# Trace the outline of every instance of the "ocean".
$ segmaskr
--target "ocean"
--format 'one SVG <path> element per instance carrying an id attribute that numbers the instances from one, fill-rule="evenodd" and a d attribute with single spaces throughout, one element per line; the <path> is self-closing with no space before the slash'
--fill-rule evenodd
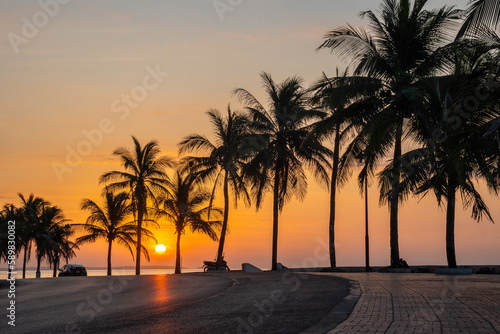
<path id="1" fill-rule="evenodd" d="M 145 268 L 141 268 L 141 275 L 150 275 L 173 274 L 175 269 L 165 269 Z M 112 269 L 112 276 L 127 275 L 135 275 L 135 268 L 130 268 L 124 269 L 122 268 Z M 107 276 L 107 269 L 87 269 L 87 276 Z M 53 277 L 53 269 L 41 269 L 41 278 Z M 36 278 L 36 270 L 26 270 L 26 278 Z M 4 269 L 0 269 L 0 280 L 8 279 L 8 272 Z M 186 269 L 182 268 L 182 273 L 202 272 L 204 269 Z M 16 279 L 21 279 L 22 275 L 22 267 L 20 270 L 16 270 L 17 274 L 14 275 Z"/>

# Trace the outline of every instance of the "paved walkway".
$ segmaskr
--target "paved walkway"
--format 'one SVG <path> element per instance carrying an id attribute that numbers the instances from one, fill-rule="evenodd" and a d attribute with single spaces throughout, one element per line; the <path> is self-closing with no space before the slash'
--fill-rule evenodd
<path id="1" fill-rule="evenodd" d="M 340 273 L 335 275 L 359 282 L 361 295 L 352 313 L 347 320 L 328 333 L 482 333 L 500 333 L 500 275 L 445 276 L 430 274 L 396 274 L 374 273 Z"/>

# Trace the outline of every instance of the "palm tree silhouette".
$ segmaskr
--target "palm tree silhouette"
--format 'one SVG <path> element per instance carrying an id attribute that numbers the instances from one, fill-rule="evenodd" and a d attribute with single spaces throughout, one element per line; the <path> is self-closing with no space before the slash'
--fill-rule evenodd
<path id="1" fill-rule="evenodd" d="M 228 105 L 227 112 L 227 116 L 223 117 L 219 111 L 214 109 L 207 112 L 213 127 L 213 132 L 216 137 L 216 141 L 212 143 L 207 137 L 196 134 L 193 134 L 186 137 L 178 144 L 179 148 L 179 153 L 189 152 L 202 153 L 207 153 L 207 156 L 199 157 L 188 157 L 186 160 L 192 172 L 198 173 L 199 180 L 204 181 L 209 179 L 215 182 L 210 200 L 210 206 L 212 205 L 216 189 L 219 184 L 222 174 L 222 180 L 224 200 L 224 214 L 216 261 L 221 264 L 224 251 L 224 244 L 228 226 L 229 210 L 229 187 L 234 197 L 235 207 L 241 194 L 248 205 L 251 200 L 243 181 L 241 171 L 245 157 L 244 151 L 242 146 L 247 138 L 248 133 L 247 124 L 248 122 L 244 116 L 232 111 Z"/>
<path id="2" fill-rule="evenodd" d="M 380 90 L 380 85 L 377 81 L 367 80 L 363 78 L 352 78 L 348 76 L 348 69 L 340 75 L 337 69 L 337 77 L 329 78 L 323 73 L 323 78 L 310 88 L 314 95 L 311 99 L 312 104 L 326 110 L 319 121 L 313 124 L 312 133 L 322 140 L 333 137 L 334 145 L 332 163 L 330 198 L 329 237 L 330 268 L 336 268 L 335 239 L 335 219 L 337 187 L 343 186 L 347 181 L 352 171 L 352 166 L 348 166 L 340 158 L 342 146 L 348 142 L 348 138 L 360 131 L 374 111 L 379 102 L 376 97 L 376 93 Z"/>
<path id="3" fill-rule="evenodd" d="M 452 7 L 443 7 L 437 10 L 424 10 L 427 0 L 417 0 L 412 3 L 408 0 L 383 0 L 380 7 L 380 12 L 378 16 L 372 11 L 361 12 L 361 16 L 368 19 L 368 28 L 355 28 L 349 25 L 332 30 L 325 35 L 325 41 L 318 49 L 327 48 L 339 54 L 354 66 L 354 75 L 380 81 L 381 91 L 379 95 L 384 96 L 383 106 L 358 136 L 356 146 L 360 147 L 364 145 L 364 149 L 360 148 L 357 153 L 364 151 L 366 155 L 366 165 L 373 170 L 380 159 L 384 158 L 392 148 L 394 161 L 401 161 L 403 134 L 412 127 L 405 127 L 421 101 L 421 97 L 413 90 L 412 85 L 418 79 L 430 76 L 443 67 L 446 60 L 441 53 L 439 47 L 446 44 L 451 21 L 460 17 L 460 12 Z M 381 193 L 381 201 L 389 201 L 390 213 L 390 231 L 391 267 L 400 266 L 398 231 L 398 211 L 401 198 L 399 193 L 401 165 L 395 163 L 390 174 L 383 174 L 390 179 L 385 183 L 390 185 L 389 191 Z"/>
<path id="4" fill-rule="evenodd" d="M 9 262 L 15 261 L 15 256 L 17 256 L 20 251 L 20 248 L 14 247 L 14 254 L 12 254 L 12 249 L 9 249 L 9 240 L 9 221 L 14 221 L 17 226 L 15 226 L 14 240 L 15 244 L 14 246 L 21 243 L 20 235 L 18 232 L 19 225 L 21 216 L 20 211 L 15 205 L 11 204 L 5 204 L 3 208 L 0 212 L 0 260 L 5 260 L 8 268 L 8 278 L 10 279 L 13 266 L 9 265 Z"/>
<path id="5" fill-rule="evenodd" d="M 176 235 L 177 233 L 176 248 L 176 255 L 175 274 L 181 274 L 181 263 L 180 246 L 181 236 L 189 228 L 193 233 L 198 232 L 208 235 L 212 240 L 217 241 L 217 232 L 213 229 L 220 227 L 221 222 L 218 220 L 209 220 L 208 215 L 210 211 L 216 216 L 221 216 L 221 210 L 217 208 L 210 208 L 207 204 L 211 197 L 210 193 L 204 191 L 196 186 L 196 174 L 189 174 L 184 171 L 178 170 L 175 174 L 173 182 L 169 186 L 169 193 L 165 197 L 161 199 L 157 214 L 165 218 L 174 224 Z"/>
<path id="6" fill-rule="evenodd" d="M 272 188 L 273 194 L 273 232 L 272 255 L 272 270 L 277 270 L 278 217 L 284 206 L 294 195 L 300 200 L 304 199 L 307 191 L 306 166 L 310 168 L 319 181 L 325 185 L 329 185 L 329 178 L 327 170 L 329 166 L 328 157 L 331 152 L 321 144 L 317 138 L 309 135 L 309 130 L 306 126 L 307 122 L 319 114 L 308 110 L 308 100 L 307 91 L 302 88 L 302 80 L 297 77 L 286 78 L 283 82 L 276 84 L 268 73 L 262 73 L 261 76 L 265 90 L 269 99 L 269 107 L 268 111 L 249 91 L 241 88 L 234 90 L 234 94 L 245 104 L 253 135 L 249 136 L 249 141 L 254 144 L 249 148 L 250 160 L 245 168 L 246 177 L 251 185 L 257 209 L 261 206 L 265 193 Z"/>
<path id="7" fill-rule="evenodd" d="M 469 7 L 465 10 L 467 16 L 462 26 L 457 35 L 458 38 L 470 35 L 474 35 L 483 31 L 486 27 L 497 28 L 500 21 L 500 0 L 471 0 L 469 3 Z"/>
<path id="8" fill-rule="evenodd" d="M 70 220 L 66 219 L 63 212 L 59 207 L 48 204 L 43 204 L 42 211 L 36 229 L 36 234 L 34 240 L 36 247 L 37 270 L 35 271 L 38 279 L 40 276 L 40 268 L 42 259 L 47 259 L 51 265 L 52 264 L 54 243 L 59 241 L 63 243 L 63 240 L 54 240 L 54 232 L 61 226 L 65 226 Z"/>
<path id="9" fill-rule="evenodd" d="M 426 108 L 413 123 L 424 146 L 408 152 L 401 157 L 401 161 L 405 161 L 403 172 L 404 177 L 401 186 L 403 194 L 413 193 L 426 196 L 431 190 L 435 195 L 440 206 L 446 200 L 446 249 L 448 268 L 457 268 L 455 248 L 455 214 L 458 191 L 461 195 L 464 208 L 472 207 L 472 218 L 479 221 L 484 215 L 493 222 L 489 209 L 475 186 L 475 182 L 478 176 L 495 179 L 491 173 L 494 161 L 482 151 L 486 141 L 495 142 L 489 138 L 485 138 L 485 131 L 492 121 L 498 120 L 500 113 L 497 108 L 491 108 L 491 102 L 496 103 L 498 96 L 492 101 L 483 101 L 474 109 L 463 105 L 466 97 L 472 96 L 482 84 L 482 80 L 489 75 L 492 45 L 473 43 L 468 44 L 460 43 L 454 53 L 454 70 L 451 74 L 424 80 L 420 83 L 421 89 L 426 91 Z M 390 165 L 384 172 L 390 172 Z M 466 113 L 462 112 L 466 108 Z"/>
<path id="10" fill-rule="evenodd" d="M 22 228 L 20 234 L 22 240 L 21 244 L 24 249 L 23 266 L 23 278 L 25 278 L 27 260 L 29 262 L 31 255 L 32 243 L 35 238 L 37 231 L 36 229 L 39 224 L 39 220 L 44 206 L 51 204 L 40 197 L 35 197 L 32 192 L 26 199 L 21 193 L 17 193 L 21 200 L 20 214 L 22 223 Z"/>
<path id="11" fill-rule="evenodd" d="M 126 247 L 134 259 L 133 247 L 137 246 L 137 226 L 134 221 L 126 221 L 132 216 L 133 208 L 129 201 L 129 195 L 125 192 L 121 192 L 115 195 L 109 191 L 104 194 L 105 200 L 104 207 L 101 207 L 93 201 L 89 199 L 84 199 L 81 205 L 81 209 L 91 212 L 84 224 L 73 224 L 89 233 L 77 238 L 76 242 L 78 245 L 93 242 L 101 238 L 106 240 L 108 244 L 107 261 L 107 275 L 112 276 L 112 264 L 111 259 L 112 247 L 113 241 L 121 245 Z M 141 231 L 146 238 L 151 239 L 155 242 L 157 242 L 152 232 L 143 227 Z M 141 245 L 141 250 L 145 257 L 149 260 L 149 254 L 146 248 Z"/>
<path id="12" fill-rule="evenodd" d="M 56 224 L 51 227 L 50 233 L 51 239 L 51 245 L 49 255 L 49 261 L 53 266 L 53 277 L 57 277 L 57 270 L 58 270 L 61 257 L 67 261 L 72 258 L 76 256 L 75 249 L 79 249 L 77 244 L 69 240 L 69 237 L 73 235 L 74 233 L 73 227 L 69 224 L 64 225 Z"/>
<path id="13" fill-rule="evenodd" d="M 108 191 L 122 190 L 126 189 L 130 191 L 135 214 L 137 215 L 137 235 L 136 258 L 136 275 L 140 275 L 140 263 L 142 244 L 142 225 L 147 214 L 147 204 L 148 200 L 156 201 L 157 193 L 166 192 L 169 184 L 169 179 L 165 171 L 166 168 L 172 167 L 173 163 L 171 159 L 165 156 L 159 156 L 160 150 L 158 143 L 153 140 L 149 142 L 143 147 L 136 138 L 132 136 L 134 147 L 132 151 L 125 147 L 121 147 L 115 150 L 113 154 L 119 157 L 126 172 L 114 171 L 103 174 L 100 178 L 100 183 L 114 182 L 107 186 Z"/>

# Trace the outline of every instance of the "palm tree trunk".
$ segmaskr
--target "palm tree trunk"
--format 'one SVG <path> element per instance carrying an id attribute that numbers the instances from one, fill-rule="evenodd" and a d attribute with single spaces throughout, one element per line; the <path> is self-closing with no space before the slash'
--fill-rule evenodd
<path id="1" fill-rule="evenodd" d="M 398 218 L 399 196 L 398 190 L 400 182 L 400 167 L 399 162 L 402 152 L 402 134 L 403 120 L 401 114 L 397 127 L 395 137 L 394 160 L 393 158 L 394 164 L 392 186 L 392 192 L 390 198 L 390 247 L 391 267 L 399 267 L 399 261 L 400 257 L 399 252 L 398 229 Z"/>
<path id="2" fill-rule="evenodd" d="M 112 240 L 109 240 L 108 243 L 108 248 L 107 265 L 107 276 L 111 276 L 112 272 L 111 261 L 111 256 L 112 244 Z"/>
<path id="3" fill-rule="evenodd" d="M 279 164 L 277 164 L 275 171 L 274 187 L 273 202 L 273 233 L 272 256 L 272 270 L 275 271 L 277 270 L 277 254 L 278 232 L 278 226 L 279 204 L 279 183 L 280 173 Z"/>
<path id="4" fill-rule="evenodd" d="M 369 250 L 369 227 L 368 222 L 369 224 L 368 207 L 368 175 L 366 175 L 366 177 L 364 181 L 365 199 L 365 269 L 366 273 L 371 271 L 370 267 Z"/>
<path id="5" fill-rule="evenodd" d="M 22 278 L 25 279 L 26 270 L 27 256 L 27 252 L 28 248 L 32 248 L 30 246 L 31 241 L 27 243 L 24 248 L 23 268 L 23 271 Z"/>
<path id="6" fill-rule="evenodd" d="M 181 274 L 180 251 L 180 247 L 181 231 L 177 231 L 177 235 L 176 250 L 176 259 L 175 270 L 175 274 Z"/>
<path id="7" fill-rule="evenodd" d="M 455 247 L 455 241 L 454 237 L 455 231 L 455 216 L 456 194 L 456 190 L 455 186 L 449 183 L 448 185 L 447 204 L 446 227 L 446 248 L 448 267 L 451 268 L 456 268 L 457 266 L 456 262 Z"/>
<path id="8" fill-rule="evenodd" d="M 338 170 L 340 150 L 340 129 L 337 123 L 335 138 L 333 157 L 332 173 L 331 182 L 330 205 L 329 230 L 329 244 L 330 264 L 331 268 L 336 268 L 335 238 L 335 222 L 336 200 L 336 190 Z"/>
<path id="9" fill-rule="evenodd" d="M 10 261 L 6 260 L 7 267 L 8 271 L 8 279 L 11 279 L 11 267 L 8 262 Z"/>
<path id="10" fill-rule="evenodd" d="M 59 263 L 58 259 L 56 259 L 54 260 L 53 277 L 57 277 L 57 271 Z"/>
<path id="11" fill-rule="evenodd" d="M 223 258 L 223 252 L 225 240 L 225 238 L 227 230 L 229 210 L 229 203 L 228 180 L 228 175 L 227 170 L 225 173 L 223 190 L 224 194 L 224 214 L 222 227 L 221 231 L 221 235 L 219 241 L 219 245 L 217 255 L 217 260 L 216 258 L 217 263 L 222 263 Z"/>
<path id="12" fill-rule="evenodd" d="M 138 205 L 137 212 L 137 238 L 136 259 L 136 275 L 140 275 L 140 263 L 141 255 L 142 243 L 141 239 L 142 235 L 142 224 L 145 206 L 145 204 L 142 198 L 143 197 L 139 195 L 137 205 Z"/>
<path id="13" fill-rule="evenodd" d="M 41 276 L 40 267 L 41 265 L 41 255 L 38 255 L 37 258 L 37 268 L 36 273 L 38 277 L 38 273 L 39 275 L 40 273 L 40 277 L 39 277 L 36 278 L 40 278 Z"/>

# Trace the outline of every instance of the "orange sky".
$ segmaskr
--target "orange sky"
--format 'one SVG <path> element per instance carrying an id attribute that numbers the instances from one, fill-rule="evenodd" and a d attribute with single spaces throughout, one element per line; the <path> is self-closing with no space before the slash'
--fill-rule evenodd
<path id="1" fill-rule="evenodd" d="M 335 1 L 319 0 L 311 2 L 279 0 L 243 2 L 220 17 L 211 2 L 188 1 L 174 2 L 141 1 L 73 2 L 63 6 L 20 45 L 15 48 L 7 36 L 23 36 L 24 23 L 42 17 L 39 3 L 26 1 L 2 2 L 0 29 L 3 37 L 1 45 L 0 105 L 2 130 L 0 134 L 0 203 L 17 202 L 16 193 L 34 193 L 63 208 L 66 216 L 76 222 L 83 222 L 86 216 L 78 209 L 82 198 L 99 200 L 101 189 L 97 181 L 102 172 L 121 168 L 110 153 L 118 146 L 131 146 L 131 135 L 136 135 L 143 143 L 156 138 L 165 154 L 176 155 L 176 142 L 189 133 L 211 134 L 205 111 L 211 108 L 224 109 L 229 101 L 235 109 L 240 107 L 229 93 L 236 87 L 246 88 L 263 100 L 259 72 L 268 70 L 278 82 L 291 75 L 301 75 L 308 85 L 320 77 L 322 70 L 333 76 L 336 66 L 346 66 L 327 52 L 314 53 L 324 32 L 347 22 L 359 25 L 358 11 L 377 8 L 372 1 Z M 324 256 L 328 227 L 328 194 L 311 179 L 308 196 L 303 203 L 293 201 L 286 206 L 280 220 L 278 260 L 288 266 L 308 265 L 311 261 L 325 266 L 328 262 Z M 438 209 L 435 199 L 430 196 L 420 201 L 412 199 L 402 207 L 400 217 L 400 255 L 411 264 L 445 264 L 444 211 Z M 226 256 L 230 266 L 236 268 L 243 262 L 250 262 L 264 268 L 270 267 L 271 247 L 271 207 L 269 199 L 259 213 L 242 205 L 230 213 L 230 234 L 227 239 Z M 338 265 L 364 265 L 363 201 L 353 181 L 338 195 L 337 236 Z M 458 212 L 457 221 L 457 256 L 459 264 L 500 264 L 499 226 L 486 221 L 477 224 L 469 218 L 469 213 Z M 370 189 L 372 265 L 387 265 L 389 261 L 388 211 L 386 207 L 378 208 L 377 190 Z M 187 233 L 182 239 L 183 266 L 196 267 L 215 256 L 217 245 L 206 237 Z M 174 235 L 167 222 L 162 222 L 160 230 L 155 231 L 159 241 L 168 247 L 164 255 L 152 255 L 151 265 L 174 265 Z M 106 266 L 106 247 L 101 243 L 81 248 L 75 261 L 90 266 Z M 113 265 L 135 265 L 125 249 L 115 246 Z M 483 191 L 495 219 L 500 219 L 498 200 Z M 81 151 L 81 161 L 67 155 L 69 151 Z M 432 8 L 451 2 L 429 1 Z M 54 166 L 66 165 L 64 172 L 55 173 Z M 85 133 L 94 133 L 91 145 Z M 466 5 L 465 1 L 454 1 L 460 8 Z M 99 128 L 103 137 L 94 134 Z"/>

